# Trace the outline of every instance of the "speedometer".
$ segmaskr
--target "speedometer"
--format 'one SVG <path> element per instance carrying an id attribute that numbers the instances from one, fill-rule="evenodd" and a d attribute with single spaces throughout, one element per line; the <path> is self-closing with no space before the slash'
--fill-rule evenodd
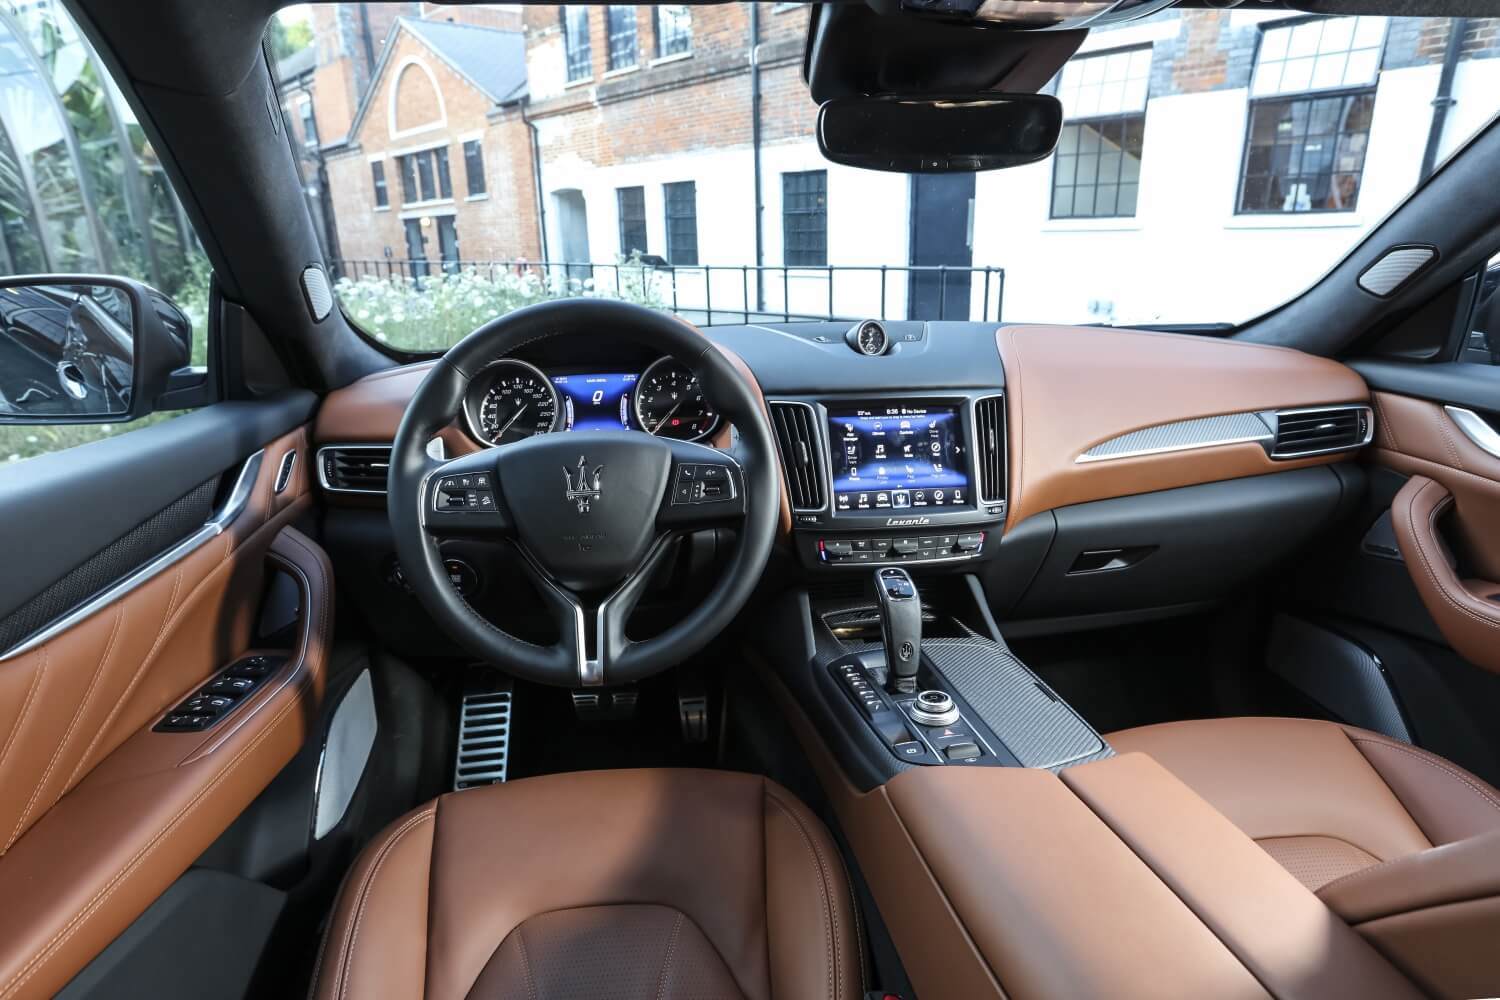
<path id="1" fill-rule="evenodd" d="M 553 386 L 542 372 L 528 364 L 513 360 L 503 360 L 490 367 L 483 375 L 489 385 L 470 416 L 471 428 L 482 441 L 491 445 L 506 444 L 550 431 L 555 427 L 558 411 L 558 396 Z"/>
<path id="2" fill-rule="evenodd" d="M 651 434 L 689 441 L 701 439 L 713 431 L 719 420 L 706 401 L 697 377 L 690 369 L 671 358 L 661 358 L 648 367 L 638 381 L 635 397 L 636 416 L 642 428 Z"/>

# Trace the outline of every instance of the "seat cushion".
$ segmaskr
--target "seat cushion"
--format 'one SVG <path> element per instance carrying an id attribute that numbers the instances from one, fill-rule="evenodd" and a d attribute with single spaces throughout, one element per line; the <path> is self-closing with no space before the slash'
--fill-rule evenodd
<path id="1" fill-rule="evenodd" d="M 855 998 L 863 992 L 862 955 L 853 902 L 841 859 L 823 825 L 784 789 L 758 776 L 694 770 L 622 770 L 547 776 L 448 794 L 396 822 L 367 848 L 351 870 L 328 930 L 316 977 L 316 997 L 541 998 L 638 997 Z"/>
<path id="2" fill-rule="evenodd" d="M 1154 758 L 1222 812 L 1314 892 L 1337 879 L 1396 858 L 1500 828 L 1500 793 L 1477 777 L 1430 753 L 1369 731 L 1316 720 L 1241 717 L 1171 723 L 1111 733 L 1106 739 L 1118 753 L 1141 752 Z"/>

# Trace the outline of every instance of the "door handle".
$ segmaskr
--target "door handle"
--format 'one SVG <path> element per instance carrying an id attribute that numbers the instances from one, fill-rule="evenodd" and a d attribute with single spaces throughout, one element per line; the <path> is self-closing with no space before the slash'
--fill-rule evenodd
<path id="1" fill-rule="evenodd" d="M 1466 660 L 1492 671 L 1500 673 L 1500 603 L 1493 595 L 1500 595 L 1500 584 L 1484 580 L 1460 578 L 1453 557 L 1438 530 L 1438 521 L 1453 509 L 1454 496 L 1440 483 L 1419 475 L 1411 477 L 1392 501 L 1392 521 L 1399 547 L 1418 594 L 1447 643 Z"/>

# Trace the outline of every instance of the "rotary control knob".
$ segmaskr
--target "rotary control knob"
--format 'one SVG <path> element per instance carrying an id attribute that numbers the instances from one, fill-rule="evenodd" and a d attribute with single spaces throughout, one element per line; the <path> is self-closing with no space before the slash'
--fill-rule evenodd
<path id="1" fill-rule="evenodd" d="M 910 705 L 910 717 L 919 724 L 927 726 L 948 726 L 958 721 L 960 713 L 951 696 L 941 690 L 923 690 Z"/>

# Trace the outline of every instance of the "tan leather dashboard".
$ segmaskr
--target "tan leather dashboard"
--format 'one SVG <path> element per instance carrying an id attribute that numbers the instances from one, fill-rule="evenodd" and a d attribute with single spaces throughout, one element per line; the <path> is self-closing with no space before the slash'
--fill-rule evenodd
<path id="1" fill-rule="evenodd" d="M 1360 375 L 1342 364 L 1293 350 L 1208 337 L 1106 328 L 1019 325 L 1001 328 L 995 338 L 1005 368 L 1010 447 L 1010 488 L 1008 530 L 1036 513 L 1072 504 L 1274 472 L 1339 460 L 1340 454 L 1274 462 L 1259 443 L 1245 442 L 1081 463 L 1076 460 L 1092 448 L 1131 432 L 1196 418 L 1369 400 L 1369 391 Z"/>

